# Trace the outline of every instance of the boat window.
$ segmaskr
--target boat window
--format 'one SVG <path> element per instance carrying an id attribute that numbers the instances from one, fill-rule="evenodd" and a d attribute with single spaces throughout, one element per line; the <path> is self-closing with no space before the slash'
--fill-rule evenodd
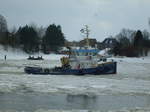
<path id="1" fill-rule="evenodd" d="M 76 55 L 79 56 L 80 55 L 79 52 L 76 52 Z"/>
<path id="2" fill-rule="evenodd" d="M 87 54 L 83 52 L 82 55 L 83 56 L 85 56 Z"/>
<path id="3" fill-rule="evenodd" d="M 78 53 L 80 57 L 81 55 L 80 51 L 79 53 Z"/>

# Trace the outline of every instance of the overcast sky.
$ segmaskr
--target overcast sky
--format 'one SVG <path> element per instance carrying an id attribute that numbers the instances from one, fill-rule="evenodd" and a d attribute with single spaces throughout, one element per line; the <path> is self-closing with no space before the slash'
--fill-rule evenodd
<path id="1" fill-rule="evenodd" d="M 127 28 L 135 30 L 141 29 L 142 30 L 146 29 L 150 32 L 150 28 L 148 26 L 148 19 L 150 16 L 150 0 L 0 0 L 0 14 L 4 16 L 6 18 L 8 25 L 9 28 L 12 28 L 14 26 L 18 27 L 19 26 L 23 26 L 34 22 L 39 26 L 43 25 L 42 26 L 46 27 L 50 24 L 54 23 L 57 25 L 61 25 L 62 27 L 63 32 L 68 40 L 79 40 L 83 39 L 83 37 L 80 32 L 80 31 L 84 26 L 85 25 L 89 25 L 91 31 L 90 36 L 91 38 L 95 38 L 100 41 L 101 41 L 105 38 L 110 36 L 111 35 L 115 36 L 118 32 L 119 33 L 122 28 Z"/>

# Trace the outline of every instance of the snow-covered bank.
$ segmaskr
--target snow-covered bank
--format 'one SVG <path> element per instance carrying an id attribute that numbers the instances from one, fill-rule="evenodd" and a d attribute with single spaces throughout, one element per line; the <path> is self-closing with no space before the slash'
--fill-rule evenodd
<path id="1" fill-rule="evenodd" d="M 0 59 L 4 59 L 4 58 L 6 54 L 7 59 L 26 59 L 24 58 L 28 56 L 26 53 L 19 49 L 16 49 L 8 47 L 6 51 L 6 49 L 4 49 L 4 47 L 0 45 Z"/>
<path id="2" fill-rule="evenodd" d="M 6 59 L 9 60 L 23 60 L 28 58 L 29 56 L 30 55 L 26 53 L 19 49 L 14 49 L 9 47 L 7 50 L 4 50 L 3 46 L 0 45 L 0 59 L 4 60 L 6 55 Z M 38 56 L 42 56 L 44 59 L 49 60 L 58 60 L 63 56 L 65 55 L 47 54 L 40 53 L 36 53 L 34 54 L 33 55 L 33 56 L 38 57 Z"/>
<path id="3" fill-rule="evenodd" d="M 150 63 L 150 57 L 131 57 L 133 58 L 127 57 L 111 57 L 113 58 L 109 58 L 107 59 L 112 59 L 118 62 L 122 62 L 135 63 L 144 63 L 142 64 L 146 63 Z"/>

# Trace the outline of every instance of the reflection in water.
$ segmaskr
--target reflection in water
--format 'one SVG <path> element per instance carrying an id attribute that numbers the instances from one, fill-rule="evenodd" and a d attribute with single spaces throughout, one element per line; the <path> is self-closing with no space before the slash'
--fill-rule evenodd
<path id="1" fill-rule="evenodd" d="M 63 110 L 70 109 L 89 110 L 113 110 L 125 108 L 144 107 L 149 107 L 150 105 L 150 96 L 114 96 L 106 95 L 96 96 L 80 95 L 76 95 L 58 94 L 53 94 L 35 93 L 18 93 L 20 94 L 12 93 L 2 93 L 4 94 L 0 94 L 0 111 L 12 110 L 21 111 L 34 111 L 40 109 L 46 109 L 44 110 L 53 109 Z"/>
<path id="2" fill-rule="evenodd" d="M 87 108 L 85 109 L 90 108 L 91 108 L 92 105 L 96 103 L 97 97 L 98 96 L 94 96 L 82 95 L 67 95 L 67 101 L 72 104 L 77 105 L 79 106 L 80 104 L 81 108 L 85 108 L 83 109 Z"/>
<path id="3" fill-rule="evenodd" d="M 150 107 L 150 96 L 147 96 L 146 99 L 147 104 L 146 102 L 147 105 L 145 106 Z"/>

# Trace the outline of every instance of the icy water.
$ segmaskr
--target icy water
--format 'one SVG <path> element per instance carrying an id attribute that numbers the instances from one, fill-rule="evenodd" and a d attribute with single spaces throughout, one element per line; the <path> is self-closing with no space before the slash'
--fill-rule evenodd
<path id="1" fill-rule="evenodd" d="M 149 112 L 150 110 L 150 59 L 115 59 L 118 63 L 118 73 L 115 75 L 104 75 L 94 76 L 90 75 L 80 76 L 71 75 L 67 76 L 59 75 L 61 76 L 49 75 L 29 75 L 25 74 L 23 70 L 25 66 L 30 66 L 53 67 L 61 64 L 56 60 L 33 61 L 21 60 L 6 60 L 8 61 L 1 60 L 0 63 L 0 112 L 50 112 L 57 111 L 55 112 L 65 111 L 69 112 L 87 111 L 96 111 L 117 112 L 115 111 L 122 112 L 142 112 L 140 111 Z"/>
<path id="2" fill-rule="evenodd" d="M 13 110 L 20 111 L 34 112 L 34 111 L 42 109 L 47 110 L 53 109 L 54 110 L 69 110 L 73 109 L 84 110 L 108 110 L 113 110 L 122 108 L 126 107 L 130 108 L 141 107 L 145 107 L 149 106 L 150 102 L 150 97 L 148 96 L 121 96 L 103 95 L 95 96 L 79 95 L 75 95 L 57 94 L 50 94 L 36 93 L 16 94 L 8 93 L 6 94 L 1 94 L 0 97 L 1 101 L 0 106 L 1 111 Z"/>

